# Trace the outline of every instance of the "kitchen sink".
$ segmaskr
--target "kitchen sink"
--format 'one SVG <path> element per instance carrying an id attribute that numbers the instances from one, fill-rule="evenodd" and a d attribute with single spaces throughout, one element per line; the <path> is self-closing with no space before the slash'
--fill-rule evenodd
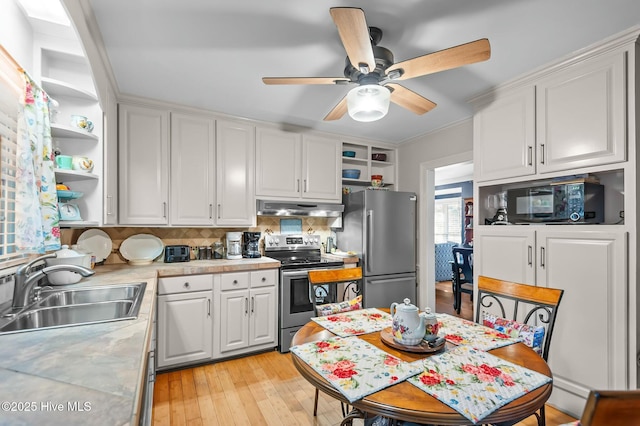
<path id="1" fill-rule="evenodd" d="M 137 318 L 146 286 L 146 282 L 130 284 L 78 288 L 70 289 L 50 290 L 42 293 L 42 299 L 31 305 L 0 327 L 0 334 L 24 331 L 92 324 Z"/>

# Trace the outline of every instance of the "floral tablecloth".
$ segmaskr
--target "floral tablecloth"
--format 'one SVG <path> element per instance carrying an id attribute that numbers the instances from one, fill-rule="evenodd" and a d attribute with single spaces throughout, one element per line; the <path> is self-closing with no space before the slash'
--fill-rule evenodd
<path id="1" fill-rule="evenodd" d="M 422 365 L 422 373 L 408 379 L 411 383 L 457 411 L 475 424 L 491 413 L 510 402 L 551 381 L 549 377 L 509 362 L 483 351 L 464 344 L 442 354 L 433 356 L 413 363 L 415 365 Z"/>
<path id="2" fill-rule="evenodd" d="M 457 345 L 469 345 L 485 351 L 512 344 L 523 340 L 519 338 L 514 338 L 486 326 L 446 314 L 437 313 L 436 315 L 440 325 L 438 334 L 450 342 Z"/>
<path id="3" fill-rule="evenodd" d="M 333 333 L 341 337 L 355 336 L 375 332 L 392 326 L 392 318 L 390 314 L 374 308 L 370 308 L 325 316 L 312 318 L 312 320 Z"/>
<path id="4" fill-rule="evenodd" d="M 351 402 L 407 379 L 421 371 L 422 365 L 406 362 L 381 350 L 367 342 L 356 337 L 349 337 L 345 338 L 335 337 L 327 340 L 308 343 L 292 347 L 290 350 L 326 379 Z"/>

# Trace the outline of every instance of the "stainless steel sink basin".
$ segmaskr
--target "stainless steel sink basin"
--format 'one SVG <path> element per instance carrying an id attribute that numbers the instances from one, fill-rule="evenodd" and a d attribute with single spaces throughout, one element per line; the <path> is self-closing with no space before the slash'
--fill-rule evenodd
<path id="1" fill-rule="evenodd" d="M 41 307 L 64 306 L 91 303 L 122 300 L 134 301 L 141 290 L 139 284 L 134 285 L 114 286 L 109 286 L 97 288 L 83 288 L 64 290 L 60 290 L 44 294 L 42 300 L 36 304 Z"/>
<path id="2" fill-rule="evenodd" d="M 105 286 L 87 287 L 69 289 L 62 289 L 43 292 L 41 300 L 31 305 L 0 327 L 0 334 L 24 331 L 92 324 L 137 318 L 146 287 L 146 283 Z"/>

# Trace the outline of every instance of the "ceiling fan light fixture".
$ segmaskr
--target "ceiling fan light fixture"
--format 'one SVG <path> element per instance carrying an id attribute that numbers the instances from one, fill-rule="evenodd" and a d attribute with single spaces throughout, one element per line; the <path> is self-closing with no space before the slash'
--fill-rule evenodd
<path id="1" fill-rule="evenodd" d="M 357 87 L 349 91 L 347 95 L 347 106 L 348 112 L 351 118 L 357 121 L 364 122 L 369 122 L 378 120 L 384 117 L 388 112 L 390 100 L 390 91 L 385 87 L 375 84 L 365 84 Z"/>

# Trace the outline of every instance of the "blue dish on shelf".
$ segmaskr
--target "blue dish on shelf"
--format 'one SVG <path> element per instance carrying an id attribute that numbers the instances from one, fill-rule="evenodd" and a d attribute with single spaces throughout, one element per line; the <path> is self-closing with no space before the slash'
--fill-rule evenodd
<path id="1" fill-rule="evenodd" d="M 342 176 L 343 178 L 352 179 L 357 179 L 360 177 L 360 173 L 361 173 L 359 169 L 344 169 L 342 172 Z"/>
<path id="2" fill-rule="evenodd" d="M 342 154 L 345 158 L 346 157 L 354 158 L 356 154 L 355 151 L 343 151 Z"/>
<path id="3" fill-rule="evenodd" d="M 65 190 L 57 190 L 57 194 L 58 198 L 63 199 L 74 199 L 82 197 L 83 193 L 81 192 Z"/>

